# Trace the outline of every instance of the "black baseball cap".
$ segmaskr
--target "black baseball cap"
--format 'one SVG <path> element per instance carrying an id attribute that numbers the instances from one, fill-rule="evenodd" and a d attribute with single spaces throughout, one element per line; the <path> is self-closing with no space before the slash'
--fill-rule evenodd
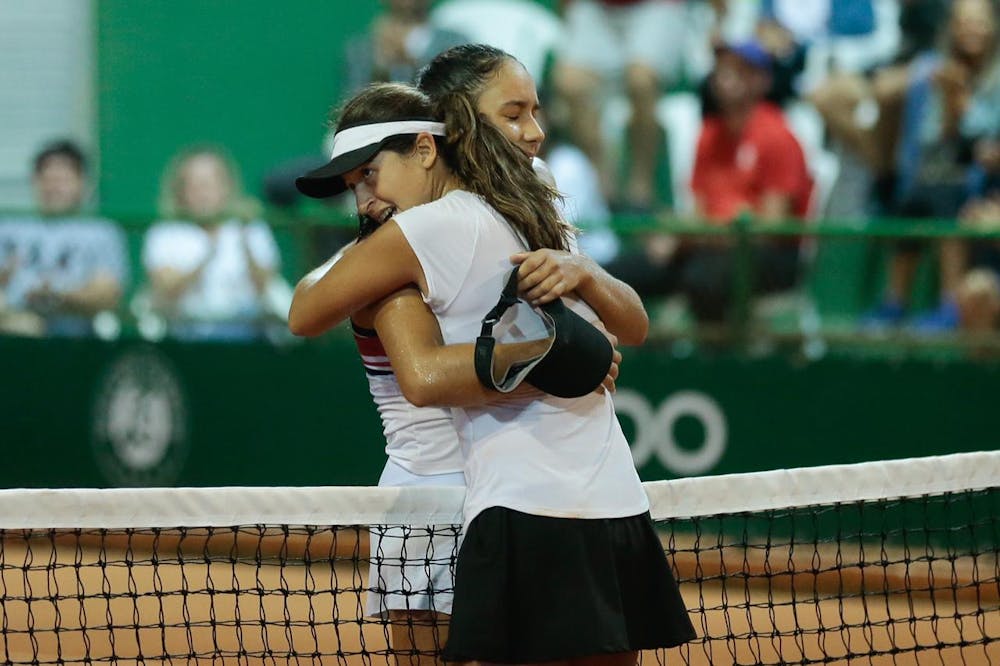
<path id="1" fill-rule="evenodd" d="M 445 124 L 426 118 L 418 118 L 356 125 L 338 130 L 334 137 L 331 158 L 327 164 L 296 178 L 295 183 L 297 189 L 304 195 L 315 198 L 325 198 L 337 195 L 347 190 L 342 176 L 373 159 L 383 147 L 387 141 L 397 136 L 418 134 L 424 131 L 436 136 L 445 136 Z"/>
<path id="2" fill-rule="evenodd" d="M 475 368 L 479 381 L 488 388 L 505 393 L 512 391 L 523 381 L 551 395 L 567 398 L 578 397 L 591 393 L 601 385 L 611 366 L 614 350 L 608 338 L 598 329 L 571 309 L 560 299 L 532 308 L 544 326 L 549 344 L 537 354 L 512 365 L 504 375 L 497 377 L 494 366 L 494 352 L 497 341 L 493 331 L 503 314 L 512 307 L 526 302 L 517 297 L 518 267 L 514 267 L 497 304 L 483 319 L 481 333 L 476 342 L 475 351 Z"/>

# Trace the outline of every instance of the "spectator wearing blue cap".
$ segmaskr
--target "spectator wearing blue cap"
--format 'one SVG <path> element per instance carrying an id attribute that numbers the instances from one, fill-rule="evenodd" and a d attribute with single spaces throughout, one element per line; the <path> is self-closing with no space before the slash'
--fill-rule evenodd
<path id="1" fill-rule="evenodd" d="M 718 110 L 704 119 L 697 146 L 691 184 L 697 218 L 706 225 L 725 227 L 744 214 L 766 223 L 805 218 L 810 212 L 813 184 L 801 146 L 789 130 L 779 107 L 764 98 L 769 88 L 772 58 L 757 41 L 728 44 L 719 50 L 710 82 Z M 647 244 L 643 258 L 632 257 L 619 276 L 632 284 L 643 295 L 684 294 L 691 313 L 702 323 L 723 323 L 730 312 L 736 255 L 730 236 L 713 235 L 705 237 L 689 236 L 674 240 L 668 252 L 657 252 L 658 243 Z M 798 280 L 799 242 L 788 237 L 779 239 L 761 238 L 752 244 L 753 292 L 762 293 L 789 289 Z"/>

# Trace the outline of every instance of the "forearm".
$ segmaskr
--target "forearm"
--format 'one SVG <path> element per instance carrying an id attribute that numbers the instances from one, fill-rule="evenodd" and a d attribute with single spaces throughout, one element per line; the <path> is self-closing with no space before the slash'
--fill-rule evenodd
<path id="1" fill-rule="evenodd" d="M 756 214 L 756 221 L 765 226 L 776 225 L 788 222 L 792 215 L 792 204 L 790 196 L 781 192 L 773 191 L 769 191 L 764 193 L 761 197 Z"/>
<path id="2" fill-rule="evenodd" d="M 294 292 L 288 320 L 289 328 L 295 335 L 306 336 L 320 335 L 370 304 L 375 303 L 411 283 L 425 288 L 422 268 L 398 226 L 391 221 L 383 225 L 363 242 L 352 246 L 339 257 L 331 261 L 325 271 L 320 267 L 299 281 Z M 392 257 L 392 261 L 386 261 L 386 257 Z"/>
<path id="3" fill-rule="evenodd" d="M 256 293 L 260 295 L 266 290 L 275 272 L 271 268 L 262 266 L 256 262 L 253 258 L 248 255 L 248 264 L 250 277 Z"/>
<path id="4" fill-rule="evenodd" d="M 592 259 L 582 254 L 543 248 L 535 251 L 519 253 L 511 256 L 512 262 L 519 265 L 518 290 L 522 298 L 536 305 L 550 302 L 557 298 L 572 294 L 583 299 L 597 314 L 609 331 L 618 337 L 620 343 L 634 345 L 643 343 L 648 331 L 648 318 L 641 300 L 635 290 L 626 283 L 612 276 Z"/>
<path id="5" fill-rule="evenodd" d="M 156 269 L 150 272 L 150 282 L 154 297 L 159 303 L 171 305 L 175 303 L 200 280 L 206 261 L 190 271 L 182 271 L 172 268 L 164 268 Z"/>
<path id="6" fill-rule="evenodd" d="M 373 307 L 372 323 L 392 364 L 398 382 L 407 400 L 418 406 L 466 407 L 480 405 L 497 400 L 506 395 L 485 387 L 479 382 L 474 365 L 474 343 L 445 345 L 436 319 L 423 301 L 418 290 L 409 288 L 399 291 Z M 516 360 L 535 357 L 545 351 L 549 341 L 542 342 L 498 344 L 494 351 L 494 367 L 504 372 Z"/>
<path id="7" fill-rule="evenodd" d="M 468 343 L 429 348 L 409 358 L 409 368 L 396 370 L 404 395 L 408 401 L 417 406 L 460 407 L 474 407 L 515 395 L 519 396 L 529 392 L 541 393 L 525 383 L 510 393 L 502 393 L 484 386 L 479 380 L 474 368 L 474 344 Z M 502 378 L 514 361 L 540 354 L 549 343 L 545 342 L 540 352 L 538 343 L 498 344 L 494 351 L 494 362 L 495 374 Z"/>
<path id="8" fill-rule="evenodd" d="M 299 281 L 294 290 L 288 318 L 289 328 L 296 336 L 313 337 L 323 334 L 351 315 L 349 312 L 340 313 L 327 307 L 324 295 L 325 291 L 322 279 L 332 265 L 332 260 L 309 273 Z"/>
<path id="9" fill-rule="evenodd" d="M 121 287 L 117 279 L 108 274 L 99 274 L 81 288 L 60 294 L 60 301 L 64 311 L 85 315 L 92 315 L 103 310 L 113 310 L 117 308 L 121 297 Z"/>
<path id="10" fill-rule="evenodd" d="M 577 286 L 577 294 L 593 309 L 609 331 L 617 337 L 620 344 L 629 345 L 639 345 L 644 342 L 648 333 L 649 323 L 648 315 L 638 294 L 630 285 L 614 277 L 592 260 L 588 259 L 591 264 L 587 272 L 588 277 Z"/>

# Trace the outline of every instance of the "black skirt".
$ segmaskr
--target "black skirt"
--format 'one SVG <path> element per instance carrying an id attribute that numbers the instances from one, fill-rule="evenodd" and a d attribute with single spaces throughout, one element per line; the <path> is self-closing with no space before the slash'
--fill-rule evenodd
<path id="1" fill-rule="evenodd" d="M 495 506 L 482 512 L 470 524 L 457 560 L 454 603 L 449 638 L 442 656 L 449 661 L 477 660 L 504 663 L 529 663 L 675 646 L 695 638 L 695 632 L 648 513 L 621 519 L 567 519 L 531 515 Z"/>

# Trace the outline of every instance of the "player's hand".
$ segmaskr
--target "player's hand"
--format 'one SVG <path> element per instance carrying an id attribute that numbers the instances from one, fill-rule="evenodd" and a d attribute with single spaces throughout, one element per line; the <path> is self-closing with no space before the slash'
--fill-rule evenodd
<path id="1" fill-rule="evenodd" d="M 533 251 L 514 254 L 509 259 L 515 264 L 519 264 L 518 287 L 520 296 L 535 306 L 550 302 L 578 289 L 580 285 L 592 276 L 591 260 L 584 255 L 549 249 L 541 249 Z"/>
<path id="2" fill-rule="evenodd" d="M 25 299 L 31 309 L 40 312 L 50 312 L 57 309 L 61 301 L 61 295 L 53 289 L 48 281 L 44 281 L 25 295 Z"/>

